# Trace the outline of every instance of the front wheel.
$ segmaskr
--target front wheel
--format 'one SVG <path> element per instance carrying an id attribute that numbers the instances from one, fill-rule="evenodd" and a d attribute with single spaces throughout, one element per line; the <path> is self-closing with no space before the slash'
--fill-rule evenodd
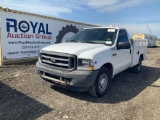
<path id="1" fill-rule="evenodd" d="M 98 97 L 102 97 L 106 92 L 108 87 L 109 79 L 109 72 L 107 68 L 103 67 L 102 67 L 99 72 L 96 80 L 94 84 L 91 88 L 90 91 L 89 91 L 92 96 Z"/>

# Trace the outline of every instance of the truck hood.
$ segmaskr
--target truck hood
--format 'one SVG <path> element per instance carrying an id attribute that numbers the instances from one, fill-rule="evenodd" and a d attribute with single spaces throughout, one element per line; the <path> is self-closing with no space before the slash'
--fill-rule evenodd
<path id="1" fill-rule="evenodd" d="M 42 49 L 42 51 L 50 51 L 62 53 L 71 54 L 75 55 L 79 58 L 86 58 L 91 59 L 97 54 L 101 52 L 107 51 L 105 50 L 112 48 L 109 46 L 107 46 L 103 44 L 99 44 L 85 43 L 74 43 L 68 42 L 70 43 L 61 43 L 48 46 Z"/>

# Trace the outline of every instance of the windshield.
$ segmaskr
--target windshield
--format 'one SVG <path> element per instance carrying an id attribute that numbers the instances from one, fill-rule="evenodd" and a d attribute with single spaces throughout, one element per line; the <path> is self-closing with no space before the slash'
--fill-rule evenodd
<path id="1" fill-rule="evenodd" d="M 114 43 L 117 31 L 116 29 L 110 28 L 96 28 L 92 29 L 84 29 L 80 31 L 72 37 L 70 41 L 72 42 L 93 43 L 100 44 L 104 44 L 113 45 Z"/>

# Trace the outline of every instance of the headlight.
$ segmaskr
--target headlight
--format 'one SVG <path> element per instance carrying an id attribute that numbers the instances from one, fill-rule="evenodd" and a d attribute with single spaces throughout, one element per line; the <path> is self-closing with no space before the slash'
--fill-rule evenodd
<path id="1" fill-rule="evenodd" d="M 78 59 L 78 69 L 81 70 L 94 70 L 94 65 L 92 60 L 88 59 Z"/>

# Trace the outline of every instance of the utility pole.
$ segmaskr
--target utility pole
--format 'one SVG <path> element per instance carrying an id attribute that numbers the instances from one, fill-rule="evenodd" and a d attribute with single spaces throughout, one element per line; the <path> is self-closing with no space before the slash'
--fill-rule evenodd
<path id="1" fill-rule="evenodd" d="M 151 35 L 152 33 L 148 25 L 147 24 L 148 30 L 150 31 Z"/>

